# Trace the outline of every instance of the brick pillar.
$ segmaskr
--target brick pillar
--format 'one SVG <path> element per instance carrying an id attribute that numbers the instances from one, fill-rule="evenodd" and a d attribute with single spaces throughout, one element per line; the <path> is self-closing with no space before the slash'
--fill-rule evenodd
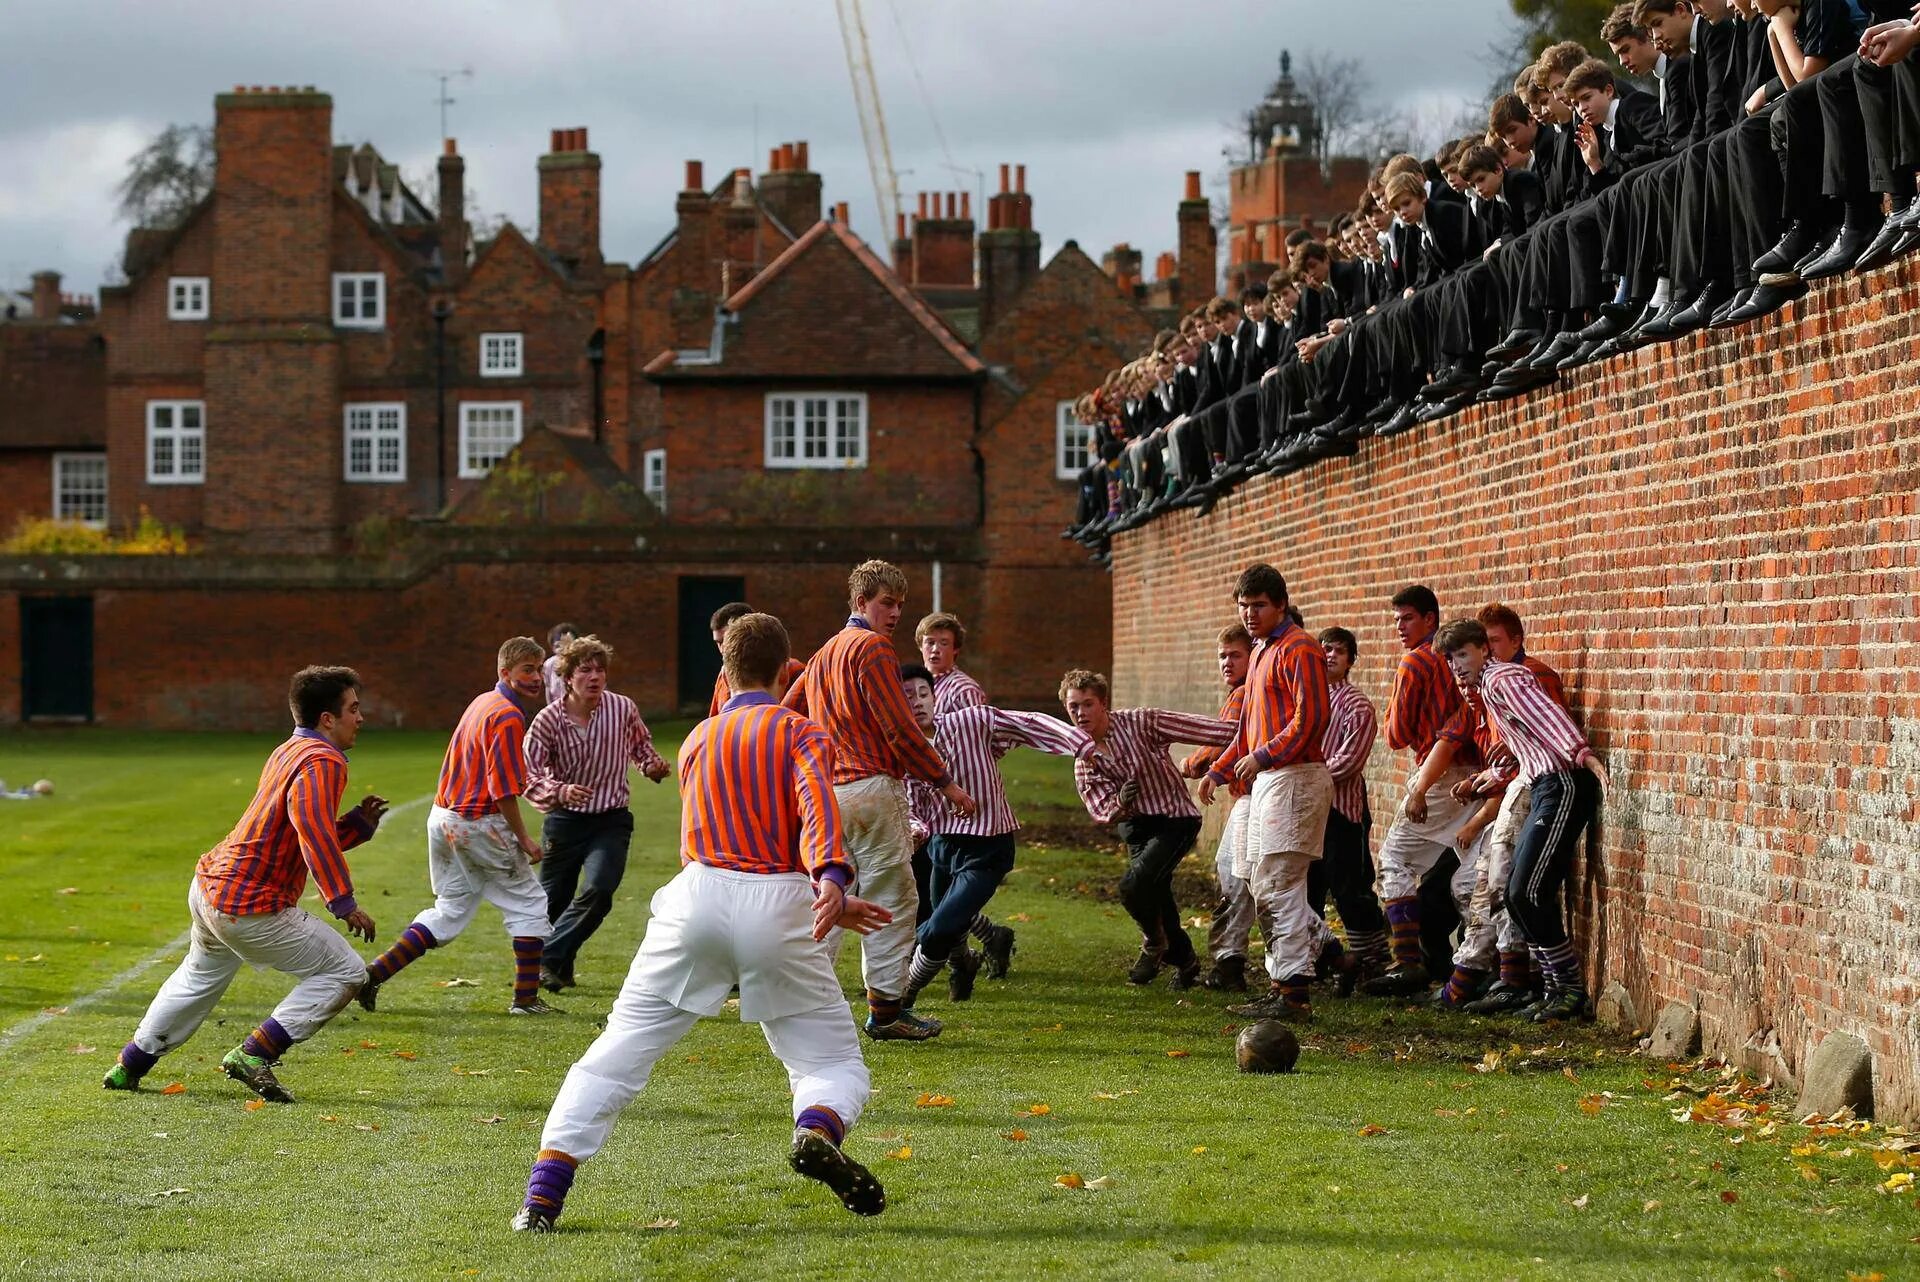
<path id="1" fill-rule="evenodd" d="M 802 142 L 783 144 L 771 152 L 768 172 L 760 176 L 759 197 L 761 205 L 797 236 L 822 219 L 822 177 L 808 168 L 808 143 Z"/>
<path id="2" fill-rule="evenodd" d="M 588 149 L 586 127 L 553 130 L 550 153 L 539 158 L 539 244 L 583 276 L 596 277 L 603 267 L 600 238 L 601 159 Z"/>
<path id="3" fill-rule="evenodd" d="M 673 292 L 670 305 L 674 333 L 673 344 L 679 348 L 705 347 L 711 339 L 716 291 L 720 283 L 720 246 L 716 243 L 714 205 L 704 185 L 702 161 L 687 160 L 684 187 L 676 199 L 676 244 L 674 250 Z"/>
<path id="4" fill-rule="evenodd" d="M 202 499 L 203 525 L 209 541 L 240 543 L 255 551 L 327 551 L 339 541 L 341 488 L 340 333 L 333 327 L 331 305 L 332 136 L 330 96 L 307 89 L 240 90 L 216 97 L 216 170 L 213 195 L 211 325 L 206 336 L 204 378 L 206 463 Z M 396 281 L 388 280 L 387 301 L 391 308 Z"/>
<path id="5" fill-rule="evenodd" d="M 38 320 L 57 320 L 61 314 L 62 300 L 61 288 L 62 275 L 57 271 L 45 270 L 32 274 L 31 315 Z"/>
<path id="6" fill-rule="evenodd" d="M 1204 303 L 1217 292 L 1217 238 L 1212 222 L 1210 202 L 1202 195 L 1199 171 L 1187 171 L 1185 195 L 1178 208 L 1178 277 L 1177 306 L 1189 309 Z"/>
<path id="7" fill-rule="evenodd" d="M 1000 165 L 1000 190 L 988 200 L 988 227 L 979 238 L 981 328 L 983 333 L 1006 311 L 1039 271 L 1040 238 L 1032 225 L 1032 198 L 1025 190 L 1025 166 Z M 1009 169 L 1014 171 L 1010 182 Z"/>
<path id="8" fill-rule="evenodd" d="M 450 288 L 458 288 L 465 280 L 468 225 L 464 215 L 464 159 L 458 154 L 456 139 L 444 139 L 444 151 L 438 162 L 438 239 L 444 283 Z"/>

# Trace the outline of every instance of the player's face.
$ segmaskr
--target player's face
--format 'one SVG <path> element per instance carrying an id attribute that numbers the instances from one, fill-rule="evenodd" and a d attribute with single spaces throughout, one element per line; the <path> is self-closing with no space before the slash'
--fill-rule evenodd
<path id="1" fill-rule="evenodd" d="M 321 731 L 337 746 L 343 750 L 352 747 L 357 738 L 357 734 L 364 720 L 360 695 L 358 689 L 349 689 L 344 697 L 340 711 L 322 718 Z"/>
<path id="2" fill-rule="evenodd" d="M 1469 643 L 1447 654 L 1447 661 L 1457 684 L 1464 689 L 1477 689 L 1480 684 L 1481 674 L 1490 654 L 1486 647 Z"/>
<path id="3" fill-rule="evenodd" d="M 1521 647 L 1522 641 L 1520 637 L 1510 632 L 1505 626 L 1498 624 L 1490 624 L 1486 629 L 1488 636 L 1489 648 L 1494 658 L 1502 662 L 1512 662 Z"/>
<path id="4" fill-rule="evenodd" d="M 607 670 L 605 664 L 597 659 L 590 659 L 578 665 L 568 680 L 568 687 L 574 695 L 586 702 L 596 702 L 604 694 L 607 683 Z"/>
<path id="5" fill-rule="evenodd" d="M 725 633 L 725 629 L 713 629 L 710 634 L 713 642 L 717 650 L 721 648 Z"/>
<path id="6" fill-rule="evenodd" d="M 1337 682 L 1347 677 L 1352 665 L 1352 661 L 1344 645 L 1337 642 L 1329 642 L 1323 646 L 1328 672 L 1329 682 Z"/>
<path id="7" fill-rule="evenodd" d="M 1240 686 L 1245 680 L 1250 661 L 1250 652 L 1247 647 L 1237 644 L 1225 644 L 1218 647 L 1217 656 L 1219 669 L 1224 683 L 1230 688 Z"/>
<path id="8" fill-rule="evenodd" d="M 897 626 L 906 600 L 887 589 L 873 597 L 861 597 L 856 600 L 855 613 L 861 616 L 872 628 L 883 636 L 890 636 Z"/>
<path id="9" fill-rule="evenodd" d="M 923 662 L 936 677 L 943 676 L 954 668 L 958 649 L 953 632 L 943 629 L 936 629 L 928 633 L 919 644 Z"/>
<path id="10" fill-rule="evenodd" d="M 1065 709 L 1072 724 L 1096 739 L 1104 738 L 1108 728 L 1109 718 L 1105 702 L 1092 690 L 1074 690 L 1068 692 L 1065 702 Z"/>
<path id="11" fill-rule="evenodd" d="M 537 659 L 526 659 L 507 669 L 502 670 L 501 677 L 516 693 L 529 698 L 539 698 L 544 692 L 542 661 Z"/>
<path id="12" fill-rule="evenodd" d="M 1416 648 L 1430 636 L 1434 626 L 1429 617 L 1411 606 L 1395 606 L 1394 610 L 1396 634 L 1404 647 L 1408 649 Z"/>
<path id="13" fill-rule="evenodd" d="M 1283 613 L 1283 604 L 1275 603 L 1265 592 L 1254 595 L 1237 597 L 1236 604 L 1242 623 L 1253 637 L 1260 638 L 1270 635 L 1279 624 Z"/>
<path id="14" fill-rule="evenodd" d="M 916 677 L 904 681 L 905 694 L 916 721 L 923 731 L 931 731 L 934 726 L 934 687 L 923 679 Z"/>

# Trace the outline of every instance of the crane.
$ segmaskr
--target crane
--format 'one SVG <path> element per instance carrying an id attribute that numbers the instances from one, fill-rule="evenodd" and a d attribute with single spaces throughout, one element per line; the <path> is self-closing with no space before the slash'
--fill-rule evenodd
<path id="1" fill-rule="evenodd" d="M 836 8 L 876 199 L 883 237 L 892 236 L 901 205 L 898 178 L 893 162 L 860 0 L 836 0 Z"/>

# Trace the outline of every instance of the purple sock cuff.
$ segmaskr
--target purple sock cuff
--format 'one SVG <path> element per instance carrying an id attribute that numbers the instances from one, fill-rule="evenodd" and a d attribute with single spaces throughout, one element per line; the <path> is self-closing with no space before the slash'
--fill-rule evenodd
<path id="1" fill-rule="evenodd" d="M 574 1179 L 576 1166 L 572 1161 L 556 1158 L 543 1158 L 535 1162 L 530 1175 L 525 1205 L 542 1207 L 558 1215 Z"/>
<path id="2" fill-rule="evenodd" d="M 123 1048 L 119 1056 L 119 1062 L 136 1075 L 143 1075 L 155 1065 L 159 1057 L 142 1049 L 135 1043 L 130 1041 Z"/>
<path id="3" fill-rule="evenodd" d="M 1418 899 L 1407 898 L 1388 901 L 1384 907 L 1387 920 L 1391 923 L 1402 924 L 1418 920 Z"/>
<path id="4" fill-rule="evenodd" d="M 293 1040 L 271 1015 L 264 1020 L 243 1042 L 242 1049 L 249 1053 L 271 1061 L 276 1060 L 292 1046 Z"/>
<path id="5" fill-rule="evenodd" d="M 438 946 L 438 942 L 428 928 L 417 922 L 411 923 L 402 937 L 413 937 L 422 949 L 431 949 Z"/>
<path id="6" fill-rule="evenodd" d="M 822 1107 L 814 1106 L 803 1109 L 795 1121 L 797 1127 L 815 1130 L 827 1136 L 837 1148 L 844 1140 L 845 1130 L 843 1122 L 833 1110 Z"/>

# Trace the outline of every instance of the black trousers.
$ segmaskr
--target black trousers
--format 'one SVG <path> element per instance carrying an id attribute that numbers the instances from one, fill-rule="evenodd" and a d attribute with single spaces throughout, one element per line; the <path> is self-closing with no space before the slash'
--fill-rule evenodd
<path id="1" fill-rule="evenodd" d="M 545 853 L 536 871 L 548 898 L 548 914 L 554 930 L 545 945 L 544 963 L 549 969 L 570 970 L 579 950 L 607 917 L 625 872 L 633 828 L 632 811 L 621 808 L 602 812 L 576 812 L 557 808 L 544 818 L 542 838 Z"/>
<path id="2" fill-rule="evenodd" d="M 1867 190 L 1872 192 L 1892 194 L 1900 204 L 1914 196 L 1913 177 L 1915 167 L 1920 165 L 1920 53 L 1891 68 L 1883 68 L 1874 63 L 1856 61 L 1853 70 L 1853 93 L 1863 132 Z M 1834 146 L 1829 142 L 1829 166 L 1834 165 Z M 1822 92 L 1839 92 L 1838 86 L 1830 86 Z"/>
<path id="3" fill-rule="evenodd" d="M 917 928 L 924 925 L 932 913 L 932 894 L 931 885 L 932 863 L 929 839 L 916 845 L 911 860 L 911 866 L 914 877 L 918 899 L 915 924 Z"/>
<path id="4" fill-rule="evenodd" d="M 1448 849 L 1421 881 L 1417 894 L 1420 911 L 1420 938 L 1423 963 L 1432 976 L 1451 974 L 1456 932 L 1463 923 L 1451 890 L 1451 882 L 1459 867 L 1457 853 Z"/>
<path id="5" fill-rule="evenodd" d="M 1517 839 L 1507 890 L 1507 907 L 1529 945 L 1552 947 L 1566 943 L 1567 935 L 1560 898 L 1587 829 L 1598 810 L 1601 794 L 1599 781 L 1591 770 L 1578 769 L 1541 776 L 1533 782 L 1528 816 Z"/>
<path id="6" fill-rule="evenodd" d="M 1743 287 L 1756 283 L 1751 265 L 1775 245 L 1782 232 L 1784 176 L 1771 144 L 1771 116 L 1780 108 L 1778 97 L 1759 112 L 1746 117 L 1734 126 L 1728 156 L 1727 188 L 1734 229 L 1733 259 L 1736 285 Z"/>
<path id="7" fill-rule="evenodd" d="M 1174 871 L 1194 846 L 1201 827 L 1200 818 L 1145 815 L 1115 825 L 1129 852 L 1129 867 L 1120 882 L 1121 904 L 1138 925 L 1148 948 L 1163 948 L 1165 962 L 1181 967 L 1194 960 L 1196 951 L 1184 928 L 1171 887 Z"/>
<path id="8" fill-rule="evenodd" d="M 1386 930 L 1386 921 L 1374 888 L 1376 873 L 1370 850 L 1371 815 L 1365 811 L 1360 822 L 1348 819 L 1337 810 L 1330 809 L 1321 859 L 1310 865 L 1307 887 L 1308 901 L 1316 913 L 1324 917 L 1326 903 L 1330 895 L 1347 932 L 1371 933 Z"/>

